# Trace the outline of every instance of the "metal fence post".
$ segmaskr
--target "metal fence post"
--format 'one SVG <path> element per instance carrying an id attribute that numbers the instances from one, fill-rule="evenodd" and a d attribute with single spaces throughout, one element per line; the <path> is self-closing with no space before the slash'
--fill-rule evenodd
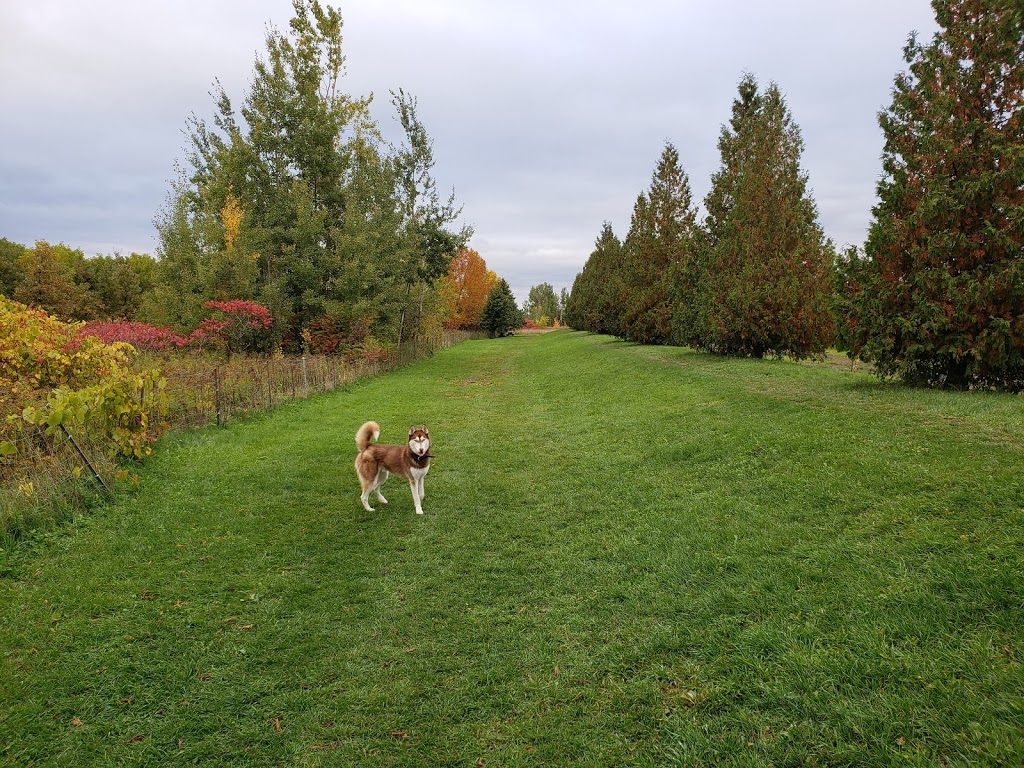
<path id="1" fill-rule="evenodd" d="M 109 494 L 111 490 L 84 451 L 64 424 L 62 422 L 61 429 L 70 441 L 72 445 L 89 469 L 94 477 L 105 491 Z"/>

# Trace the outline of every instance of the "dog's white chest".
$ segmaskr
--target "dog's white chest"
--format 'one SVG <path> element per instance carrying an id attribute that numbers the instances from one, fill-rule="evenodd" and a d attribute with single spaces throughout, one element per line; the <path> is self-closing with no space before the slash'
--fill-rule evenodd
<path id="1" fill-rule="evenodd" d="M 413 478 L 417 480 L 422 479 L 426 475 L 429 470 L 429 465 L 421 468 L 415 467 L 411 467 L 409 470 L 410 474 Z"/>

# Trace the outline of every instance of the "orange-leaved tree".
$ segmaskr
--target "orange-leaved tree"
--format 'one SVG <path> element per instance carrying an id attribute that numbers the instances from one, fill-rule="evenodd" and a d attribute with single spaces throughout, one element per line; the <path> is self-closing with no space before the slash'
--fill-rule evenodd
<path id="1" fill-rule="evenodd" d="M 441 290 L 448 303 L 448 318 L 446 325 L 451 328 L 479 328 L 480 319 L 488 294 L 498 280 L 496 273 L 488 270 L 484 259 L 474 249 L 462 248 L 451 260 L 448 272 L 442 279 Z"/>

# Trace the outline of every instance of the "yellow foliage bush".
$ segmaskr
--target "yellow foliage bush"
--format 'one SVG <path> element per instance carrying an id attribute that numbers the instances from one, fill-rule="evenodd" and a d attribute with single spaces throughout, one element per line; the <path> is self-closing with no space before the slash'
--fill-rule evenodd
<path id="1" fill-rule="evenodd" d="M 150 446 L 163 427 L 161 417 L 166 411 L 163 380 L 155 369 L 137 371 L 133 369 L 134 347 L 123 343 L 105 344 L 97 338 L 79 333 L 83 324 L 63 323 L 43 312 L 0 296 L 0 460 L 9 465 L 17 462 L 19 439 L 28 425 L 40 425 L 51 435 L 62 428 L 99 429 L 124 456 L 141 457 L 151 452 Z"/>

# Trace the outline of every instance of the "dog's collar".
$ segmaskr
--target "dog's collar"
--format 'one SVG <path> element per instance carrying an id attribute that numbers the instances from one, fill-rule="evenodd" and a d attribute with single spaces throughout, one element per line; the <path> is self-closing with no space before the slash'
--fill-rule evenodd
<path id="1" fill-rule="evenodd" d="M 414 461 L 421 463 L 429 459 L 434 458 L 434 456 L 428 453 L 421 456 L 411 451 L 409 451 Z"/>

